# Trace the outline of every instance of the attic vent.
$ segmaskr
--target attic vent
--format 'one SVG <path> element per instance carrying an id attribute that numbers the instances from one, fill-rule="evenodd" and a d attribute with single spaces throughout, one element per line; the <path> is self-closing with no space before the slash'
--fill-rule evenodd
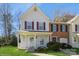
<path id="1" fill-rule="evenodd" d="M 37 11 L 37 8 L 35 6 L 34 11 Z"/>

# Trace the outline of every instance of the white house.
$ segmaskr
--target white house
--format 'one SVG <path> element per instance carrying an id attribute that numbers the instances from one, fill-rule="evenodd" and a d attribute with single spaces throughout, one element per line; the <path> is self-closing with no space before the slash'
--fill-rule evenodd
<path id="1" fill-rule="evenodd" d="M 75 16 L 75 17 L 66 23 L 70 24 L 69 27 L 69 42 L 70 40 L 69 44 L 73 46 L 71 47 L 74 47 L 79 48 L 79 15 Z"/>
<path id="2" fill-rule="evenodd" d="M 45 47 L 46 47 L 48 42 L 49 42 L 49 40 L 51 33 L 49 28 L 50 26 L 49 27 L 50 22 L 49 18 L 40 10 L 40 8 L 35 5 L 33 5 L 30 9 L 21 15 L 20 20 L 20 29 L 17 34 L 18 42 L 18 48 L 21 49 L 25 49 L 34 48 L 35 49 L 42 46 Z"/>
<path id="3" fill-rule="evenodd" d="M 50 41 L 54 41 L 52 42 L 56 41 L 62 43 L 67 43 L 73 46 L 74 47 L 75 47 L 79 48 L 79 16 L 76 16 L 72 19 L 67 22 L 58 22 L 60 23 L 56 22 L 58 23 L 54 22 L 51 22 L 49 18 L 40 10 L 40 8 L 35 5 L 34 5 L 30 8 L 29 9 L 29 10 L 24 13 L 20 16 L 20 29 L 17 33 L 18 43 L 18 48 L 21 49 L 32 49 L 30 48 L 35 49 L 37 49 L 39 47 L 47 47 L 47 43 Z"/>

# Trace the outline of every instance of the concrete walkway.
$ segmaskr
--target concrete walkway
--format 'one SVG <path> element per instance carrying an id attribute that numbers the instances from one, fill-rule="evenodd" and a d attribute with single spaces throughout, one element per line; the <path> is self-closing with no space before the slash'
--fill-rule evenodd
<path id="1" fill-rule="evenodd" d="M 63 52 L 69 55 L 77 55 L 76 52 L 73 52 L 69 49 L 62 49 Z"/>
<path id="2" fill-rule="evenodd" d="M 50 55 L 43 53 L 31 53 L 37 56 L 53 56 L 55 55 Z"/>
<path id="3" fill-rule="evenodd" d="M 56 56 L 54 55 L 50 55 L 43 53 L 32 53 L 33 55 L 38 56 Z M 67 54 L 71 56 L 79 56 L 79 55 L 77 55 L 74 53 L 75 54 L 71 53 L 72 54 L 67 53 L 67 50 L 66 52 Z"/>

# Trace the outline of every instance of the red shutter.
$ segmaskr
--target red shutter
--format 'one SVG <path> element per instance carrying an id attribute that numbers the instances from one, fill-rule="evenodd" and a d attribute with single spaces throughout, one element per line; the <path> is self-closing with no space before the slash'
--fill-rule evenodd
<path id="1" fill-rule="evenodd" d="M 39 22 L 37 22 L 37 30 L 39 30 Z"/>
<path id="2" fill-rule="evenodd" d="M 32 22 L 32 30 L 34 30 L 34 22 Z"/>
<path id="3" fill-rule="evenodd" d="M 25 29 L 27 29 L 27 21 L 25 21 Z"/>
<path id="4" fill-rule="evenodd" d="M 44 31 L 45 29 L 45 21 L 44 23 Z"/>

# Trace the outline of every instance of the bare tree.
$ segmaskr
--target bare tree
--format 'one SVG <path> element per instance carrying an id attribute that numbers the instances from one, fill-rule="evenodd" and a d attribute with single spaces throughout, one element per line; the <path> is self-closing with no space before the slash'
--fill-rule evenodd
<path id="1" fill-rule="evenodd" d="M 3 34 L 5 38 L 5 43 L 8 44 L 9 44 L 9 42 L 11 38 L 12 25 L 11 20 L 12 22 L 12 16 L 10 10 L 11 12 L 10 7 L 10 5 L 8 4 L 3 3 L 5 4 L 1 4 L 0 9 L 0 19 L 1 17 L 0 21 L 1 19 L 3 29 L 1 30 L 3 30 Z"/>
<path id="2" fill-rule="evenodd" d="M 54 15 L 54 22 L 58 22 L 61 21 L 61 17 L 63 13 L 62 14 L 61 10 L 55 10 Z"/>
<path id="3" fill-rule="evenodd" d="M 57 10 L 56 12 L 55 10 L 55 15 L 54 22 L 66 22 L 72 19 L 72 18 L 76 15 L 65 12 L 63 12 L 59 10 Z"/>

